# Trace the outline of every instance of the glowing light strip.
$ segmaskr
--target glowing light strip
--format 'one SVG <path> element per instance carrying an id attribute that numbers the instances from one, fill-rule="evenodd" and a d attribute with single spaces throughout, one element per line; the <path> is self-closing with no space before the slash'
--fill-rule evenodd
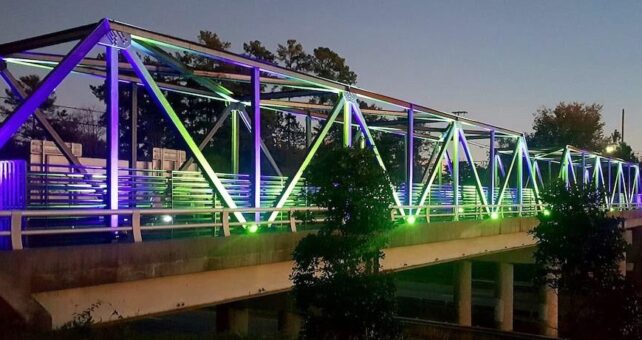
<path id="1" fill-rule="evenodd" d="M 131 65 L 137 75 L 143 82 L 151 96 L 177 130 L 182 138 L 189 148 L 200 167 L 219 193 L 226 205 L 230 208 L 236 208 L 237 206 L 220 180 L 183 124 L 163 94 L 160 89 L 134 51 L 131 47 L 122 51 L 124 56 Z M 235 212 L 234 214 L 239 222 L 247 222 L 241 213 Z"/>
<path id="2" fill-rule="evenodd" d="M 325 122 L 322 129 L 316 137 L 301 165 L 284 190 L 275 207 L 279 209 L 283 207 L 295 186 L 302 176 L 303 173 L 309 164 L 337 117 L 346 103 L 345 98 L 342 96 L 337 103 Z M 273 222 L 279 213 L 275 211 L 271 213 L 268 219 L 268 222 Z"/>
<path id="3" fill-rule="evenodd" d="M 522 139 L 518 139 L 513 153 L 513 157 L 510 165 L 508 169 L 502 186 L 496 202 L 497 207 L 495 208 L 495 212 L 499 212 L 499 206 L 502 205 L 502 202 L 504 195 L 506 189 L 511 176 L 512 170 L 518 157 L 521 140 Z"/>
<path id="4" fill-rule="evenodd" d="M 443 142 L 440 150 L 435 160 L 435 165 L 432 169 L 428 178 L 428 181 L 425 186 L 420 197 L 420 199 L 417 205 L 422 206 L 425 202 L 435 178 L 437 173 L 437 171 L 441 172 L 441 162 L 448 147 L 451 142 L 454 129 L 454 123 L 451 123 L 447 130 L 442 134 Z M 415 213 L 416 216 L 420 213 L 421 209 L 418 209 Z"/>
<path id="5" fill-rule="evenodd" d="M 483 191 L 483 188 L 475 165 L 474 160 L 470 152 L 466 137 L 462 129 L 459 135 L 460 141 L 462 144 L 465 155 L 469 164 L 470 164 L 475 180 L 476 188 L 479 195 L 481 197 L 482 203 L 487 213 L 490 213 L 490 210 L 486 196 Z"/>

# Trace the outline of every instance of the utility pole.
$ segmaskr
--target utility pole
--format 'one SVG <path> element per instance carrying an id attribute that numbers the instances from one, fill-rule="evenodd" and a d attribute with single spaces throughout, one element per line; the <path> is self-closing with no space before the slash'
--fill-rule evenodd
<path id="1" fill-rule="evenodd" d="M 621 143 L 624 143 L 624 129 L 625 111 L 623 107 L 621 117 Z"/>

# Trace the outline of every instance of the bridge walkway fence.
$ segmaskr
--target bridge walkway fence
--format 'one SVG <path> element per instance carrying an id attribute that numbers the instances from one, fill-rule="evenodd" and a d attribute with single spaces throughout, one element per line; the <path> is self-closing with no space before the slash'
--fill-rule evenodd
<path id="1" fill-rule="evenodd" d="M 324 211 L 309 202 L 309 194 L 315 190 L 307 186 L 305 179 L 301 180 L 284 206 L 276 208 L 276 200 L 288 181 L 288 177 L 262 175 L 261 208 L 251 208 L 251 180 L 248 174 L 218 174 L 237 206 L 233 209 L 225 208 L 221 200 L 199 171 L 186 171 L 119 168 L 119 209 L 112 210 L 106 209 L 106 172 L 104 167 L 84 165 L 82 173 L 74 165 L 42 164 L 31 163 L 25 175 L 25 205 L 0 209 L 0 245 L 0 249 L 16 249 L 62 245 L 125 242 L 165 239 L 192 237 L 225 237 L 236 233 L 277 232 L 315 229 L 324 219 Z M 521 205 L 517 188 L 507 188 L 501 196 L 499 187 L 494 189 L 493 197 L 495 202 L 502 196 L 499 204 L 484 205 L 474 185 L 460 185 L 455 205 L 453 183 L 432 184 L 424 205 L 391 205 L 391 219 L 398 222 L 464 220 L 535 215 L 541 209 L 531 188 L 523 188 Z M 262 218 L 257 222 L 236 222 L 235 212 L 250 216 L 258 213 Z M 413 202 L 419 201 L 422 183 L 413 183 Z M 622 200 L 611 207 L 618 210 L 635 208 L 638 204 L 631 205 Z M 403 202 L 407 191 L 404 184 L 397 187 L 397 192 Z M 266 217 L 277 211 L 277 218 L 270 222 Z M 488 187 L 482 187 L 483 196 L 488 197 Z M 117 218 L 117 226 L 110 225 L 113 216 Z"/>

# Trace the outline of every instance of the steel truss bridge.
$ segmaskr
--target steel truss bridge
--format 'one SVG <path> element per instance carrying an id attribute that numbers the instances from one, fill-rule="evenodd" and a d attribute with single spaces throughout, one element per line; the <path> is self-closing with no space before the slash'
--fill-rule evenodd
<path id="1" fill-rule="evenodd" d="M 97 23 L 0 45 L 0 75 L 21 103 L 0 125 L 0 150 L 32 115 L 36 119 L 67 160 L 68 165 L 29 165 L 8 161 L 0 163 L 0 218 L 0 238 L 7 240 L 13 249 L 23 248 L 25 242 L 35 246 L 37 237 L 92 233 L 113 235 L 121 231 L 137 243 L 157 232 L 191 230 L 210 235 L 228 236 L 235 232 L 279 230 L 283 226 L 292 231 L 303 225 L 297 213 L 306 212 L 319 218 L 323 212 L 306 204 L 300 194 L 307 189 L 302 179 L 306 169 L 335 126 L 341 126 L 343 146 L 355 145 L 370 148 L 384 171 L 386 167 L 373 134 L 384 133 L 399 135 L 405 142 L 405 182 L 400 186 L 391 185 L 391 217 L 410 220 L 493 218 L 534 214 L 543 208 L 539 196 L 540 189 L 558 178 L 570 185 L 593 185 L 608 191 L 607 207 L 613 209 L 633 209 L 641 206 L 639 165 L 570 146 L 554 150 L 529 150 L 523 133 L 454 115 L 424 106 L 307 74 L 104 18 Z M 85 166 L 38 108 L 62 81 L 73 74 L 102 78 L 106 83 L 107 148 L 106 168 Z M 176 171 L 137 169 L 137 91 L 143 88 L 186 146 L 190 158 Z M 277 112 L 291 114 L 305 120 L 307 153 L 293 174 L 283 174 L 261 136 L 261 116 Z M 167 92 L 225 102 L 225 108 L 202 140 L 195 140 L 165 96 Z M 232 170 L 228 173 L 217 173 L 202 152 L 227 119 L 232 123 Z M 131 108 L 132 151 L 129 168 L 119 167 L 119 108 L 129 104 Z M 8 69 L 15 65 L 48 69 L 49 73 L 29 95 Z M 239 173 L 239 133 L 243 125 L 251 134 L 251 173 Z M 177 53 L 203 58 L 219 65 L 232 65 L 225 72 L 191 68 L 176 57 Z M 423 173 L 415 173 L 416 141 L 431 142 L 432 151 Z M 488 149 L 483 176 L 471 146 L 481 143 Z M 118 83 L 131 83 L 132 103 L 119 102 Z M 78 41 L 67 54 L 43 53 L 43 48 Z M 305 99 L 317 96 L 331 98 L 331 105 L 311 103 Z M 234 93 L 228 84 L 247 87 L 249 96 Z M 171 76 L 185 81 L 166 83 L 154 75 Z M 469 184 L 462 184 L 462 166 L 469 172 Z M 92 52 L 104 52 L 104 59 L 92 57 Z M 376 104 L 376 108 L 362 108 L 359 103 Z M 191 163 L 196 163 L 198 171 L 189 171 Z M 267 160 L 272 176 L 261 160 Z"/>

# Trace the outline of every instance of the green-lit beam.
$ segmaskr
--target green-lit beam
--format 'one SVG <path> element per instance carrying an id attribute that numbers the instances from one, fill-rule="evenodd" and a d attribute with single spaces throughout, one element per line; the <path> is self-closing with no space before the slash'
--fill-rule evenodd
<path id="1" fill-rule="evenodd" d="M 506 189 L 510 180 L 511 174 L 516 162 L 519 157 L 521 139 L 517 138 L 517 140 L 510 165 L 507 171 L 501 188 L 496 202 L 496 206 L 495 211 L 497 212 L 499 211 L 499 207 L 502 203 L 503 197 Z"/>
<path id="2" fill-rule="evenodd" d="M 334 122 L 346 103 L 345 98 L 341 96 L 330 114 L 327 118 L 321 130 L 314 140 L 305 158 L 296 173 L 289 180 L 275 206 L 277 208 L 282 208 L 300 179 L 302 177 L 303 173 L 313 158 L 324 139 L 328 133 Z M 273 222 L 279 214 L 276 210 L 269 215 L 268 222 Z"/>
<path id="3" fill-rule="evenodd" d="M 459 194 L 460 190 L 459 185 L 459 142 L 460 128 L 456 121 L 454 126 L 451 147 L 452 145 L 452 156 L 450 157 L 452 173 L 453 200 L 453 204 L 455 207 L 454 215 L 453 219 L 456 221 L 459 220 Z"/>
<path id="4" fill-rule="evenodd" d="M 474 177 L 475 181 L 475 186 L 478 194 L 481 199 L 483 207 L 484 207 L 487 213 L 490 213 L 490 210 L 486 196 L 484 193 L 480 178 L 479 177 L 473 157 L 470 151 L 466 137 L 462 128 L 461 131 L 459 140 L 462 144 L 465 156 L 468 162 L 471 167 Z"/>
<path id="5" fill-rule="evenodd" d="M 136 53 L 136 49 L 130 48 L 122 50 L 123 54 L 145 86 L 149 93 L 156 103 L 159 108 L 163 111 L 170 122 L 174 126 L 185 143 L 194 156 L 199 166 L 203 171 L 207 179 L 216 189 L 228 208 L 236 208 L 237 206 L 222 183 L 189 133 L 178 116 L 169 103 L 145 66 Z M 247 222 L 241 213 L 235 212 L 234 214 L 239 222 Z"/>
<path id="6" fill-rule="evenodd" d="M 417 203 L 418 206 L 423 206 L 430 191 L 432 185 L 436 177 L 437 173 L 441 173 L 441 163 L 446 152 L 452 140 L 453 131 L 455 127 L 455 123 L 453 121 L 442 135 L 442 144 L 438 152 L 436 157 L 435 166 L 429 171 L 428 179 L 423 188 L 420 197 L 419 201 Z M 420 213 L 421 209 L 417 209 L 414 215 L 418 215 Z"/>
<path id="7" fill-rule="evenodd" d="M 238 174 L 239 172 L 239 118 L 239 114 L 237 110 L 233 110 L 231 113 L 231 168 L 233 174 Z"/>

